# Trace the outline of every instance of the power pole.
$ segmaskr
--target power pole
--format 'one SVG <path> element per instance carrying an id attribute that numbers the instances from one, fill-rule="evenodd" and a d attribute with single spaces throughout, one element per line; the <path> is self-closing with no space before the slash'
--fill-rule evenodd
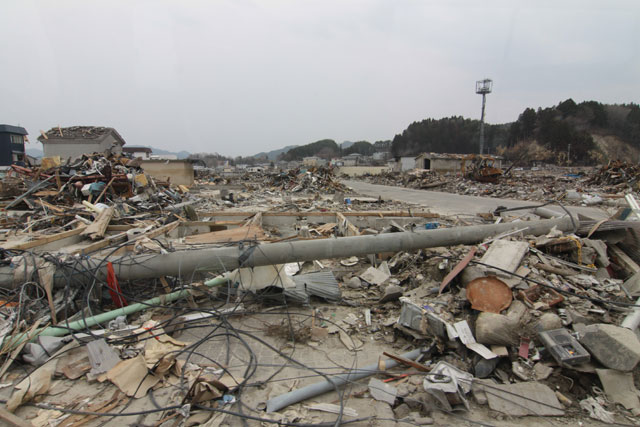
<path id="1" fill-rule="evenodd" d="M 480 133 L 479 150 L 479 154 L 483 154 L 484 150 L 484 119 L 485 115 L 486 95 L 492 92 L 492 79 L 485 79 L 483 80 L 476 81 L 476 93 L 482 95 L 482 109 L 481 114 Z"/>

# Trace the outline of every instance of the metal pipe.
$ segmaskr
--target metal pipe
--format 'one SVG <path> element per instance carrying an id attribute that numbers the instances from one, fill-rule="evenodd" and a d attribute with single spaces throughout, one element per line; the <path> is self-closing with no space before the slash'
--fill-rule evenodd
<path id="1" fill-rule="evenodd" d="M 356 369 L 347 374 L 339 375 L 331 377 L 327 380 L 309 385 L 305 387 L 277 396 L 267 401 L 267 412 L 269 413 L 277 411 L 288 406 L 319 395 L 351 382 L 374 375 L 379 372 L 378 363 L 375 363 L 360 369 Z M 401 357 L 408 359 L 414 360 L 420 356 L 425 350 L 420 348 L 404 354 Z M 385 368 L 392 368 L 398 365 L 398 362 L 392 359 L 388 359 L 384 361 Z"/>
<path id="2" fill-rule="evenodd" d="M 58 268 L 54 277 L 55 286 L 64 286 L 74 280 L 89 280 L 91 275 L 85 273 L 90 270 L 100 280 L 106 278 L 106 261 L 112 261 L 118 280 L 135 280 L 155 278 L 165 276 L 189 277 L 197 271 L 225 272 L 241 267 L 251 267 L 326 259 L 341 258 L 387 252 L 411 251 L 425 248 L 479 243 L 498 234 L 512 231 L 527 226 L 527 234 L 536 235 L 546 234 L 554 227 L 562 231 L 573 231 L 573 224 L 570 217 L 557 219 L 458 227 L 412 232 L 388 233 L 384 234 L 272 243 L 257 245 L 242 244 L 238 246 L 176 251 L 163 254 L 128 255 L 103 259 L 93 257 L 80 260 L 71 267 Z M 0 287 L 10 287 L 24 283 L 20 277 L 21 269 L 8 266 L 0 268 Z"/>

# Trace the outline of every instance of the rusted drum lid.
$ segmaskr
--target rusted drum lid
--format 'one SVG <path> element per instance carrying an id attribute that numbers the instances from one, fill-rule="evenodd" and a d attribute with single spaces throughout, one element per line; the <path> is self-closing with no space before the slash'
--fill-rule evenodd
<path id="1" fill-rule="evenodd" d="M 511 289 L 502 281 L 492 276 L 473 279 L 466 287 L 467 298 L 471 303 L 473 309 L 486 312 L 499 313 L 510 306 L 513 297 Z"/>

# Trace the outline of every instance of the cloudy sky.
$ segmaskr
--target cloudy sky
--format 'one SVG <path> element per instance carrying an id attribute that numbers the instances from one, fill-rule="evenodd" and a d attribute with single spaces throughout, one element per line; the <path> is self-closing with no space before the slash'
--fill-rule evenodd
<path id="1" fill-rule="evenodd" d="M 487 122 L 497 123 L 515 120 L 525 107 L 551 106 L 567 98 L 615 103 L 640 102 L 640 1 L 632 1 L 514 1 L 446 0 L 434 1 L 379 0 L 217 1 L 56 1 L 4 0 L 0 6 L 0 123 L 25 126 L 31 137 L 31 147 L 41 147 L 36 138 L 40 130 L 55 126 L 90 125 L 114 126 L 130 145 L 147 145 L 175 151 L 216 152 L 227 155 L 249 155 L 293 144 L 305 144 L 325 137 L 343 141 L 391 139 L 413 121 L 457 115 L 479 119 L 481 98 L 473 92 L 476 79 L 493 78 L 495 91 L 488 97 Z"/>

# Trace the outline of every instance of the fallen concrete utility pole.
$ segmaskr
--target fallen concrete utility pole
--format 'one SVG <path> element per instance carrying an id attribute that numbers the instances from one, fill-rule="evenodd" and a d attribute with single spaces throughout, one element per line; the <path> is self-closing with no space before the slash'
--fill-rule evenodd
<path id="1" fill-rule="evenodd" d="M 325 381 L 312 384 L 302 388 L 275 397 L 267 401 L 267 412 L 269 413 L 277 411 L 290 405 L 319 395 L 344 385 L 375 374 L 379 372 L 379 362 L 360 369 L 355 369 L 347 374 L 334 376 Z M 422 349 L 416 349 L 412 351 L 404 354 L 400 358 L 415 360 L 426 350 Z M 383 363 L 386 369 L 393 368 L 400 363 L 392 359 L 386 359 Z"/>
<path id="2" fill-rule="evenodd" d="M 153 254 L 131 255 L 103 259 L 89 258 L 74 261 L 72 265 L 57 268 L 54 278 L 54 283 L 57 287 L 93 279 L 91 273 L 101 280 L 106 278 L 107 262 L 112 261 L 117 278 L 121 280 L 135 280 L 155 278 L 166 276 L 182 277 L 188 279 L 197 271 L 225 272 L 241 267 L 251 267 L 335 258 L 344 258 L 386 252 L 411 251 L 426 248 L 479 243 L 488 238 L 527 226 L 527 235 L 542 235 L 547 233 L 554 227 L 562 231 L 573 231 L 576 225 L 570 217 L 556 219 L 447 228 L 414 232 L 406 232 L 312 240 L 271 243 L 257 245 L 241 244 L 237 246 L 175 251 L 164 254 Z M 0 267 L 0 287 L 11 288 L 20 285 L 29 279 L 24 277 L 24 267 Z"/>

